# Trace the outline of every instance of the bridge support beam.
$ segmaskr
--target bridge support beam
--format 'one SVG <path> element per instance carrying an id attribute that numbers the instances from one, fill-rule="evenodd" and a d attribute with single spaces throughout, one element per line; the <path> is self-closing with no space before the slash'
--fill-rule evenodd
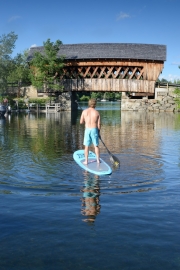
<path id="1" fill-rule="evenodd" d="M 71 110 L 73 111 L 78 109 L 77 97 L 76 92 L 71 92 Z"/>
<path id="2" fill-rule="evenodd" d="M 78 105 L 76 101 L 77 100 L 76 93 L 77 92 L 73 92 L 69 91 L 67 92 L 63 92 L 63 93 L 59 95 L 58 100 L 58 101 L 60 104 L 60 111 L 73 111 L 78 109 Z"/>

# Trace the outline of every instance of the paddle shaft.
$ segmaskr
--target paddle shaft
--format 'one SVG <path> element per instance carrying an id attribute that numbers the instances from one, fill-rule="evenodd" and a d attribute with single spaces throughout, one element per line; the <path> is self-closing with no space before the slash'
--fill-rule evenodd
<path id="1" fill-rule="evenodd" d="M 112 164 L 113 162 L 113 165 L 118 166 L 120 165 L 120 163 L 119 159 L 115 156 L 111 154 L 111 153 L 106 146 L 101 137 L 99 133 L 99 138 L 103 144 L 107 151 L 110 156 L 110 160 Z"/>
<path id="2" fill-rule="evenodd" d="M 99 134 L 99 138 L 103 144 L 110 156 L 111 155 L 112 156 L 111 152 L 109 151 L 102 139 L 100 135 Z"/>

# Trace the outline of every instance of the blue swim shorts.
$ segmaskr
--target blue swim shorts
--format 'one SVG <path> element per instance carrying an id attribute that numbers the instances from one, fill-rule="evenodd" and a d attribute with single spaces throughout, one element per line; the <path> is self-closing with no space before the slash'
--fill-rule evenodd
<path id="1" fill-rule="evenodd" d="M 89 146 L 93 143 L 94 146 L 98 146 L 99 144 L 99 133 L 98 128 L 86 128 L 85 130 L 84 137 L 84 141 L 83 143 L 85 146 Z"/>

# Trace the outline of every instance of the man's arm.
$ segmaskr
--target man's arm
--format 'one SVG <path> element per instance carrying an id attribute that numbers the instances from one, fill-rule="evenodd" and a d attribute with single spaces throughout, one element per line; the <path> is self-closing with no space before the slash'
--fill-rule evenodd
<path id="1" fill-rule="evenodd" d="M 80 124 L 84 124 L 85 122 L 84 115 L 84 111 L 83 111 L 80 118 Z"/>
<path id="2" fill-rule="evenodd" d="M 98 116 L 98 119 L 97 126 L 100 133 L 101 124 L 100 117 L 100 113 Z"/>

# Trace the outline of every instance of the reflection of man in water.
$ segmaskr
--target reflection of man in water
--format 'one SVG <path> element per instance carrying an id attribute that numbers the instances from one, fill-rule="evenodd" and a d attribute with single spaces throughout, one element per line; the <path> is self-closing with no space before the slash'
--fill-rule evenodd
<path id="1" fill-rule="evenodd" d="M 87 218 L 83 220 L 91 224 L 92 223 L 94 222 L 96 217 L 100 212 L 99 197 L 100 195 L 99 178 L 98 176 L 92 176 L 87 173 L 85 179 L 85 185 L 83 190 L 82 207 L 83 207 L 81 213 L 87 217 Z"/>

